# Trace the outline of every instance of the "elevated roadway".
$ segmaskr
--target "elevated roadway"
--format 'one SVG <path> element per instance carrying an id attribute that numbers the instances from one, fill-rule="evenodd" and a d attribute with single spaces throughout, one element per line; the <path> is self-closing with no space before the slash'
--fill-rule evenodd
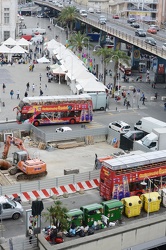
<path id="1" fill-rule="evenodd" d="M 78 18 L 85 23 L 94 27 L 122 40 L 123 41 L 129 43 L 142 49 L 155 55 L 156 55 L 161 58 L 166 59 L 166 51 L 162 50 L 162 46 L 163 44 L 166 40 L 166 35 L 165 31 L 160 31 L 155 35 L 150 34 L 146 36 L 152 36 L 156 40 L 157 46 L 152 46 L 149 44 L 145 43 L 145 38 L 137 37 L 135 37 L 135 29 L 133 28 L 128 24 L 127 23 L 126 19 L 121 18 L 123 19 L 115 20 L 110 18 L 107 18 L 108 20 L 106 25 L 101 25 L 98 23 L 98 19 L 99 15 L 97 14 L 93 14 L 89 13 L 87 18 Z M 34 3 L 44 7 L 47 7 L 52 8 L 56 10 L 61 11 L 62 9 L 50 2 L 35 0 Z M 106 15 L 108 16 L 108 12 Z"/>

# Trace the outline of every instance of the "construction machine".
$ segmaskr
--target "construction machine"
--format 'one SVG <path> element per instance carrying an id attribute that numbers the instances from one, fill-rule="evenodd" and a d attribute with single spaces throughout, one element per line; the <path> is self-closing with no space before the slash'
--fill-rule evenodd
<path id="1" fill-rule="evenodd" d="M 13 159 L 12 166 L 9 167 L 9 164 L 6 168 L 11 175 L 15 175 L 16 176 L 16 180 L 21 180 L 32 179 L 45 176 L 46 174 L 47 176 L 46 163 L 38 158 L 35 158 L 31 159 L 25 147 L 24 146 L 23 142 L 21 139 L 7 135 L 5 143 L 4 150 L 2 154 L 2 158 L 5 159 L 7 158 L 8 154 L 11 144 L 12 144 L 20 149 L 19 151 L 13 153 Z"/>

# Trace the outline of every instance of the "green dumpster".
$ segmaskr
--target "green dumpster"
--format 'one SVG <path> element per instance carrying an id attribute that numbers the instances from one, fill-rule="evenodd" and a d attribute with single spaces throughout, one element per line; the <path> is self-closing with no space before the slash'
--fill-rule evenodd
<path id="1" fill-rule="evenodd" d="M 83 222 L 87 225 L 92 226 L 94 223 L 94 221 L 101 221 L 102 217 L 103 210 L 103 206 L 101 204 L 95 203 L 94 204 L 83 206 L 80 208 L 83 212 Z"/>
<path id="2" fill-rule="evenodd" d="M 101 203 L 103 206 L 103 213 L 105 216 L 109 218 L 109 222 L 112 222 L 117 220 L 121 220 L 123 209 L 123 203 L 121 201 L 114 199 L 112 200 L 106 201 Z"/>
<path id="3" fill-rule="evenodd" d="M 73 210 L 69 210 L 66 214 L 67 219 L 68 223 L 68 230 L 71 226 L 72 225 L 73 225 L 77 227 L 78 226 L 82 226 L 83 216 L 83 211 L 79 209 L 71 209 Z"/>

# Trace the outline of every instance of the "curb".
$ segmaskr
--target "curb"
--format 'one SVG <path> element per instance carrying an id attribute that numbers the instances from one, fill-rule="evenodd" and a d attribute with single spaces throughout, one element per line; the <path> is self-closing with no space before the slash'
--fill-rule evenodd
<path id="1" fill-rule="evenodd" d="M 79 182 L 75 184 L 70 184 L 62 186 L 57 187 L 53 187 L 49 189 L 35 190 L 28 192 L 16 193 L 9 195 L 5 195 L 8 196 L 11 198 L 18 198 L 16 197 L 20 196 L 22 202 L 26 202 L 32 200 L 36 200 L 36 198 L 41 197 L 39 198 L 44 199 L 52 197 L 54 195 L 58 196 L 62 196 L 65 193 L 72 194 L 80 191 L 80 189 L 85 190 L 85 191 L 88 190 L 96 188 L 99 186 L 99 179 L 92 179 L 94 180 Z"/>

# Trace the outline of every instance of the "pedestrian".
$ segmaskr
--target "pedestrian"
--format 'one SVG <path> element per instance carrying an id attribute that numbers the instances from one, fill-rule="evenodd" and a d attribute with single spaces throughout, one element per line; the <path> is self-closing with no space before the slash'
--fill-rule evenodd
<path id="1" fill-rule="evenodd" d="M 27 97 L 28 97 L 28 92 L 26 90 L 24 96 Z"/>
<path id="2" fill-rule="evenodd" d="M 140 101 L 143 101 L 143 99 L 145 96 L 143 91 L 140 99 Z"/>
<path id="3" fill-rule="evenodd" d="M 14 91 L 12 89 L 10 92 L 11 99 L 13 99 Z"/>
<path id="4" fill-rule="evenodd" d="M 155 96 L 155 97 L 157 101 L 158 94 L 156 91 Z"/>
<path id="5" fill-rule="evenodd" d="M 40 96 L 44 95 L 43 94 L 43 92 L 41 88 L 40 89 Z"/>
<path id="6" fill-rule="evenodd" d="M 164 110 L 166 110 L 166 103 L 164 103 Z"/>
<path id="7" fill-rule="evenodd" d="M 34 63 L 32 66 L 32 73 L 34 69 Z"/>
<path id="8" fill-rule="evenodd" d="M 47 84 L 45 84 L 45 90 L 47 90 Z"/>
<path id="9" fill-rule="evenodd" d="M 31 226 L 29 226 L 28 234 L 29 236 L 29 243 L 32 244 L 32 241 L 33 231 Z"/>
<path id="10" fill-rule="evenodd" d="M 4 82 L 2 87 L 3 89 L 3 93 L 5 93 L 6 86 Z"/>
<path id="11" fill-rule="evenodd" d="M 29 85 L 29 81 L 26 85 L 27 89 L 27 91 L 29 91 L 30 83 Z"/>
<path id="12" fill-rule="evenodd" d="M 127 103 L 127 98 L 125 96 L 124 103 L 124 107 Z"/>
<path id="13" fill-rule="evenodd" d="M 40 72 L 39 77 L 41 83 L 42 76 Z"/>
<path id="14" fill-rule="evenodd" d="M 36 91 L 35 90 L 35 84 L 33 82 L 32 87 L 32 92 Z"/>
<path id="15" fill-rule="evenodd" d="M 20 99 L 20 92 L 21 91 L 17 90 L 17 99 Z"/>
<path id="16" fill-rule="evenodd" d="M 145 95 L 142 99 L 142 105 L 145 105 Z"/>

